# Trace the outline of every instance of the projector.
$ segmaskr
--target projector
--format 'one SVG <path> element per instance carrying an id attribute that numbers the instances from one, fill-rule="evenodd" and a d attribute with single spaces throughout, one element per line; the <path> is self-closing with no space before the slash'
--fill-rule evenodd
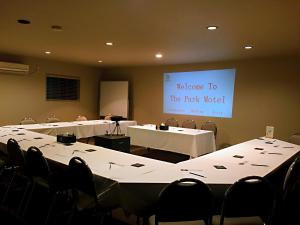
<path id="1" fill-rule="evenodd" d="M 111 116 L 111 121 L 113 121 L 117 122 L 123 119 L 123 117 L 121 116 Z"/>
<path id="2" fill-rule="evenodd" d="M 68 134 L 64 134 L 60 135 L 57 135 L 57 142 L 64 143 L 64 144 L 68 144 L 75 143 L 76 141 L 76 137 L 73 133 L 72 135 Z"/>

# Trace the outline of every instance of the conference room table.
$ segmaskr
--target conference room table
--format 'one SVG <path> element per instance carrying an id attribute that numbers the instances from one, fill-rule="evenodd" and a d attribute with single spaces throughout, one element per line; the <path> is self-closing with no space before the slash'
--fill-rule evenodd
<path id="1" fill-rule="evenodd" d="M 20 125 L 15 125 L 3 126 L 9 128 L 15 128 L 24 129 L 50 135 L 55 136 L 59 134 L 72 134 L 76 135 L 76 139 L 92 137 L 94 136 L 103 135 L 107 133 L 110 134 L 115 130 L 115 134 L 117 133 L 117 129 L 115 129 L 116 125 L 116 121 L 106 120 L 88 120 L 86 121 L 75 121 L 67 122 L 45 123 L 32 124 Z M 136 121 L 124 120 L 120 120 L 119 123 L 122 134 L 127 134 L 127 127 L 138 124 Z"/>
<path id="2" fill-rule="evenodd" d="M 95 182 L 101 181 L 102 182 L 117 181 L 119 185 L 118 193 L 121 197 L 121 205 L 125 208 L 131 208 L 126 206 L 128 199 L 123 201 L 121 188 L 120 184 L 124 181 L 125 183 L 132 178 L 143 174 L 150 173 L 159 167 L 164 170 L 170 167 L 174 166 L 174 164 L 130 154 L 109 149 L 98 146 L 78 142 L 68 145 L 63 144 L 56 141 L 56 137 L 27 130 L 20 128 L 4 126 L 6 127 L 0 127 L 0 150 L 6 152 L 6 143 L 11 138 L 15 139 L 19 144 L 22 150 L 26 151 L 31 146 L 36 146 L 41 150 L 43 154 L 51 163 L 55 167 L 54 170 L 66 169 L 71 158 L 77 156 L 85 160 L 88 165 L 95 176 Z"/>
<path id="3" fill-rule="evenodd" d="M 179 179 L 189 177 L 200 180 L 209 185 L 215 196 L 219 197 L 223 195 L 227 187 L 241 178 L 252 175 L 267 177 L 271 174 L 276 172 L 283 164 L 288 163 L 300 152 L 300 146 L 285 142 L 277 139 L 261 138 L 251 140 L 192 159 L 175 164 L 143 157 L 100 147 L 77 142 L 71 145 L 65 145 L 57 142 L 55 137 L 23 129 L 22 128 L 0 127 L 0 137 L 1 149 L 5 151 L 6 144 L 9 138 L 13 138 L 17 140 L 21 148 L 25 151 L 31 146 L 37 146 L 43 153 L 46 158 L 57 163 L 67 168 L 70 159 L 75 156 L 83 158 L 87 163 L 95 176 L 95 180 L 100 179 L 112 180 L 118 182 L 118 191 L 121 206 L 129 212 L 144 216 L 150 216 L 153 212 L 154 206 L 157 201 L 159 192 L 169 183 Z"/>
<path id="4" fill-rule="evenodd" d="M 212 131 L 208 131 L 204 130 L 175 127 L 170 126 L 168 130 L 162 130 L 156 129 L 156 125 L 151 124 L 147 124 L 143 125 L 128 126 L 127 131 L 127 135 L 130 136 L 132 145 L 142 146 L 144 147 L 163 150 L 189 155 L 192 159 L 193 158 L 212 152 L 216 150 L 214 134 Z"/>
<path id="5" fill-rule="evenodd" d="M 221 206 L 224 194 L 228 187 L 241 178 L 248 176 L 259 176 L 271 179 L 275 178 L 277 183 L 278 178 L 277 175 L 282 173 L 281 169 L 285 166 L 285 170 L 289 166 L 294 158 L 299 154 L 300 146 L 276 139 L 262 138 L 258 138 L 235 145 L 192 159 L 175 164 L 167 168 L 158 168 L 150 173 L 137 176 L 128 180 L 123 180 L 121 185 L 122 195 L 124 199 L 130 199 L 128 207 L 137 214 L 146 216 L 150 216 L 154 206 L 158 199 L 159 192 L 170 182 L 183 178 L 192 178 L 200 180 L 209 185 L 215 197 L 215 210 L 219 211 Z M 283 180 L 280 176 L 279 181 Z M 282 187 L 280 182 L 280 188 Z"/>

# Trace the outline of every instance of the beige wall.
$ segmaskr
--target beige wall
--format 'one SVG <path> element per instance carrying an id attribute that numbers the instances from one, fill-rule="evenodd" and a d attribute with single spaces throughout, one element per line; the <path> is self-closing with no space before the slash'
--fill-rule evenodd
<path id="1" fill-rule="evenodd" d="M 100 69 L 91 67 L 59 62 L 55 61 L 30 58 L 22 59 L 22 63 L 29 64 L 31 70 L 29 75 L 15 75 L 0 73 L 0 125 L 15 124 L 19 123 L 24 116 L 30 116 L 40 122 L 44 122 L 50 113 L 54 113 L 59 118 L 64 121 L 74 120 L 75 116 L 79 114 L 86 115 L 89 119 L 93 119 L 97 118 L 98 112 L 98 85 L 101 74 Z M 55 74 L 80 77 L 80 100 L 76 101 L 46 101 L 46 74 Z"/>
<path id="2" fill-rule="evenodd" d="M 128 67 L 109 69 L 104 70 L 102 77 L 106 80 L 130 80 L 131 117 L 141 123 L 153 123 L 158 124 L 168 118 L 173 116 L 181 122 L 186 119 L 190 118 L 195 120 L 199 126 L 203 121 L 211 120 L 217 123 L 219 130 L 219 135 L 217 141 L 219 147 L 224 143 L 234 144 L 264 135 L 266 125 L 271 125 L 275 126 L 275 137 L 285 140 L 295 132 L 300 132 L 300 58 L 294 57 L 287 58 L 265 59 L 217 63 L 168 66 Z M 224 68 L 236 68 L 236 76 L 233 115 L 231 119 L 163 114 L 163 72 L 200 70 L 211 69 L 222 69 Z"/>
<path id="3" fill-rule="evenodd" d="M 275 125 L 275 137 L 285 140 L 292 134 L 300 131 L 300 109 L 299 105 L 300 93 L 300 57 L 291 57 L 289 58 L 263 59 L 203 64 L 160 66 L 126 67 L 104 69 L 101 76 L 101 69 L 67 63 L 31 58 L 23 59 L 23 62 L 31 65 L 31 73 L 24 76 L 0 74 L 0 125 L 16 124 L 25 116 L 30 115 L 39 122 L 43 122 L 51 112 L 55 114 L 62 120 L 67 121 L 73 120 L 77 114 L 86 114 L 91 120 L 98 117 L 98 82 L 102 76 L 102 80 L 130 80 L 130 117 L 141 123 L 153 123 L 158 124 L 173 116 L 178 119 L 180 123 L 184 120 L 190 118 L 196 120 L 198 125 L 208 120 L 215 121 L 220 129 L 217 141 L 219 146 L 224 143 L 234 144 L 260 136 L 264 135 L 266 125 Z M 233 118 L 229 119 L 163 114 L 163 72 L 215 69 L 223 68 L 236 68 L 236 75 Z M 54 74 L 68 75 L 80 77 L 81 83 L 81 97 L 79 101 L 45 101 L 45 77 L 47 73 Z"/>

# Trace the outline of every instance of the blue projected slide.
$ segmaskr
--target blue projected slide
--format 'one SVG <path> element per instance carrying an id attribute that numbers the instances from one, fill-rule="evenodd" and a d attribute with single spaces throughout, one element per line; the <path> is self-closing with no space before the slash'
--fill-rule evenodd
<path id="1" fill-rule="evenodd" d="M 233 99 L 235 76 L 235 69 L 225 69 L 223 70 L 215 70 L 199 71 L 187 72 L 165 73 L 164 76 L 164 113 L 177 114 L 193 115 L 215 117 L 231 118 L 232 116 Z"/>

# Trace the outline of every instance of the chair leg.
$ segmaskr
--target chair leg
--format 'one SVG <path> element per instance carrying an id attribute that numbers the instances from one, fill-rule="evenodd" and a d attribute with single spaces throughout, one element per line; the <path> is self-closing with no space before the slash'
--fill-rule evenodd
<path id="1" fill-rule="evenodd" d="M 34 181 L 32 184 L 32 186 L 29 192 L 26 203 L 25 202 L 22 214 L 23 217 L 26 215 L 28 207 L 30 204 L 30 202 L 34 192 L 36 184 Z"/>
<path id="2" fill-rule="evenodd" d="M 17 210 L 17 213 L 18 215 L 21 214 L 22 209 L 22 205 L 23 206 L 26 199 L 27 193 L 29 190 L 31 185 L 30 181 L 28 181 L 27 180 L 26 187 L 22 196 L 21 200 L 19 204 L 19 206 Z"/>
<path id="3" fill-rule="evenodd" d="M 143 225 L 149 225 L 149 218 L 147 217 L 143 217 Z"/>
<path id="4" fill-rule="evenodd" d="M 142 217 L 142 224 L 145 225 L 149 225 L 149 219 L 146 217 Z M 139 225 L 140 223 L 140 216 L 136 216 L 136 225 Z"/>
<path id="5" fill-rule="evenodd" d="M 105 219 L 105 215 L 102 215 L 100 219 L 99 224 L 100 225 L 104 224 Z"/>
<path id="6" fill-rule="evenodd" d="M 206 225 L 212 225 L 212 217 L 210 217 L 204 220 L 204 221 Z"/>
<path id="7" fill-rule="evenodd" d="M 31 182 L 27 180 L 26 182 L 25 189 L 21 197 L 18 205 L 16 209 L 16 214 L 20 215 L 21 213 L 22 208 L 28 192 L 31 185 Z M 5 205 L 6 202 L 12 187 L 17 175 L 14 171 L 7 187 L 4 195 L 3 196 L 1 203 L 1 205 Z M 26 178 L 24 177 L 24 179 L 28 179 Z"/>
<path id="8" fill-rule="evenodd" d="M 75 211 L 76 210 L 74 205 L 72 203 L 72 206 L 70 210 L 68 209 L 64 209 L 67 211 L 57 213 L 56 211 L 56 215 L 54 211 L 57 203 L 57 199 L 59 192 L 58 190 L 58 192 L 54 192 L 49 206 L 47 215 L 45 221 L 44 225 L 52 224 L 54 222 L 50 220 L 57 216 L 65 214 L 69 214 L 69 215 L 66 220 L 66 225 L 70 225 L 72 222 Z M 56 224 L 55 222 L 54 224 Z"/>
<path id="9" fill-rule="evenodd" d="M 224 223 L 224 217 L 221 213 L 220 218 L 220 224 L 218 225 L 223 225 Z"/>
<path id="10" fill-rule="evenodd" d="M 9 181 L 8 186 L 7 186 L 4 194 L 2 198 L 1 205 L 5 205 L 6 200 L 8 196 L 10 188 L 12 185 L 15 175 L 16 175 L 14 171 L 11 178 Z"/>
<path id="11" fill-rule="evenodd" d="M 54 206 L 56 202 L 56 193 L 54 193 L 54 195 L 51 201 L 49 206 L 47 215 L 45 221 L 45 225 L 48 225 L 49 221 L 51 217 L 52 211 L 53 213 Z"/>

